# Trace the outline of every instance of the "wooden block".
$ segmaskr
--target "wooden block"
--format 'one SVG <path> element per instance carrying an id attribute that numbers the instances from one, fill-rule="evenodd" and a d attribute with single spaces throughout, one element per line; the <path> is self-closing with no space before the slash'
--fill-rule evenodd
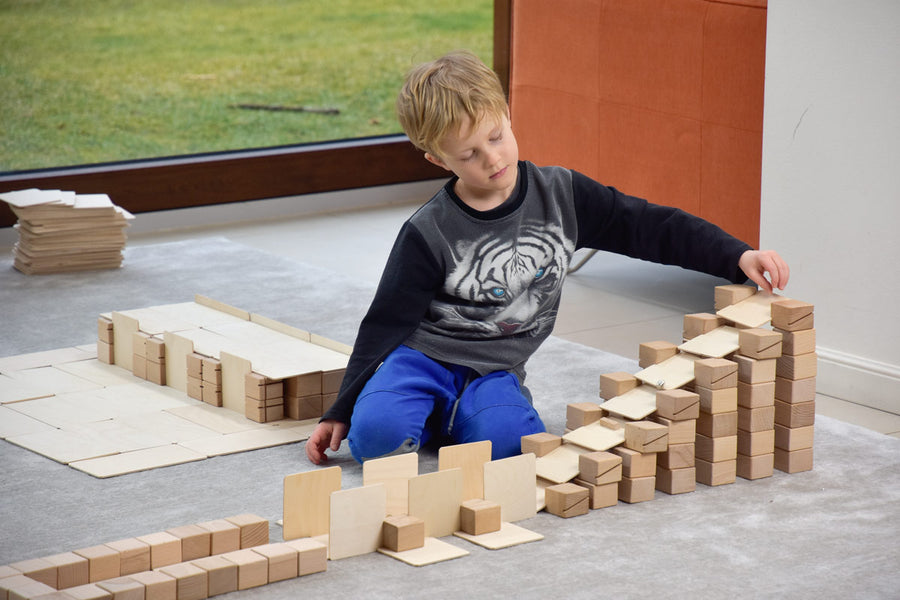
<path id="1" fill-rule="evenodd" d="M 776 447 L 774 454 L 774 467 L 779 470 L 790 474 L 812 470 L 813 466 L 813 448 L 808 448 L 789 451 Z"/>
<path id="2" fill-rule="evenodd" d="M 697 419 L 699 415 L 699 394 L 682 389 L 674 389 L 672 390 L 660 390 L 656 394 L 657 415 L 675 421 Z"/>
<path id="3" fill-rule="evenodd" d="M 462 469 L 463 481 L 463 500 L 484 497 L 484 465 L 491 461 L 492 451 L 492 443 L 488 440 L 483 441 L 439 447 L 438 462 L 438 470 L 444 470 L 458 468 Z"/>
<path id="4" fill-rule="evenodd" d="M 536 475 L 554 483 L 563 483 L 575 478 L 578 474 L 579 468 L 579 455 L 590 451 L 575 444 L 567 444 L 562 445 L 544 456 L 536 460 Z"/>
<path id="5" fill-rule="evenodd" d="M 729 436 L 712 438 L 697 433 L 695 445 L 695 458 L 709 462 L 718 462 L 734 460 L 737 454 L 737 449 L 738 435 L 733 435 Z"/>
<path id="6" fill-rule="evenodd" d="M 272 422 L 282 420 L 284 417 L 284 408 L 283 404 L 279 404 L 276 406 L 270 406 L 265 408 L 266 416 L 266 422 Z"/>
<path id="7" fill-rule="evenodd" d="M 778 377 L 793 380 L 798 380 L 812 378 L 817 375 L 817 353 L 812 352 L 807 354 L 797 355 L 785 355 L 777 359 L 776 372 Z"/>
<path id="8" fill-rule="evenodd" d="M 762 454 L 768 454 L 774 452 L 776 434 L 774 429 L 751 432 L 739 429 L 738 432 L 738 444 L 737 449 L 738 453 L 747 456 L 754 456 Z"/>
<path id="9" fill-rule="evenodd" d="M 668 445 L 668 428 L 664 425 L 650 421 L 638 421 L 625 423 L 625 447 L 643 453 L 652 453 L 665 451 Z"/>
<path id="10" fill-rule="evenodd" d="M 600 375 L 600 396 L 608 400 L 621 395 L 628 391 L 637 387 L 640 383 L 638 379 L 631 374 L 624 372 L 615 372 Z"/>
<path id="11" fill-rule="evenodd" d="M 324 544 L 312 538 L 303 538 L 284 542 L 298 551 L 298 576 L 304 576 L 314 573 L 326 571 L 327 565 L 327 546 Z"/>
<path id="12" fill-rule="evenodd" d="M 707 313 L 696 313 L 692 314 L 685 314 L 683 322 L 683 340 L 689 340 L 711 331 L 726 324 L 725 320 L 713 314 Z"/>
<path id="13" fill-rule="evenodd" d="M 656 489 L 668 494 L 672 495 L 693 492 L 696 488 L 696 470 L 694 466 L 684 468 L 670 469 L 661 467 L 657 467 L 655 482 Z"/>
<path id="14" fill-rule="evenodd" d="M 751 384 L 739 381 L 737 389 L 737 401 L 738 407 L 748 408 L 753 409 L 763 407 L 774 406 L 775 394 L 775 381 Z"/>
<path id="15" fill-rule="evenodd" d="M 267 559 L 268 563 L 268 582 L 271 583 L 298 577 L 298 551 L 294 548 L 284 543 L 271 543 L 252 547 L 252 551 L 259 553 Z"/>
<path id="16" fill-rule="evenodd" d="M 187 386 L 186 393 L 191 398 L 202 401 L 204 396 L 202 395 L 203 389 L 202 380 L 188 375 L 187 380 Z"/>
<path id="17" fill-rule="evenodd" d="M 501 530 L 501 508 L 499 503 L 486 500 L 472 499 L 462 502 L 460 509 L 460 529 L 470 535 L 480 535 Z"/>
<path id="18" fill-rule="evenodd" d="M 583 515 L 588 513 L 590 509 L 589 492 L 586 488 L 572 483 L 564 483 L 547 487 L 545 491 L 546 495 L 546 511 L 559 517 L 568 518 Z"/>
<path id="19" fill-rule="evenodd" d="M 783 338 L 782 353 L 785 355 L 798 355 L 816 352 L 816 336 L 814 328 L 804 330 L 790 331 L 777 329 L 777 331 L 782 334 Z"/>
<path id="20" fill-rule="evenodd" d="M 815 420 L 815 402 L 813 401 L 791 404 L 786 403 L 776 399 L 775 404 L 775 410 L 774 423 L 785 427 L 796 428 L 804 427 L 813 425 Z"/>
<path id="21" fill-rule="evenodd" d="M 622 476 L 622 457 L 612 453 L 604 451 L 583 454 L 579 456 L 579 473 L 578 478 L 595 485 L 601 485 L 618 482 Z"/>
<path id="22" fill-rule="evenodd" d="M 666 341 L 653 341 L 649 342 L 641 343 L 639 347 L 639 365 L 643 368 L 663 361 L 677 353 L 677 345 Z"/>
<path id="23" fill-rule="evenodd" d="M 614 453 L 622 457 L 622 467 L 623 477 L 634 478 L 642 478 L 655 476 L 657 457 L 656 453 L 643 453 L 624 447 L 617 447 L 610 450 Z"/>
<path id="24" fill-rule="evenodd" d="M 791 404 L 808 402 L 815 400 L 816 392 L 816 378 L 812 377 L 804 379 L 798 379 L 794 380 L 781 377 L 777 377 L 775 381 L 775 399 Z"/>
<path id="25" fill-rule="evenodd" d="M 712 415 L 723 413 L 728 413 L 736 411 L 738 407 L 738 396 L 737 387 L 732 387 L 717 389 L 710 389 L 696 385 L 695 390 L 699 397 L 700 407 L 700 412 Z"/>
<path id="26" fill-rule="evenodd" d="M 736 471 L 736 475 L 744 479 L 753 480 L 769 477 L 773 475 L 774 469 L 774 453 L 760 454 L 753 456 L 749 456 L 741 454 L 737 454 Z"/>
<path id="27" fill-rule="evenodd" d="M 624 427 L 618 429 L 614 429 L 605 425 L 601 419 L 592 423 L 568 432 L 563 437 L 564 442 L 568 442 L 568 445 L 578 445 L 589 451 L 603 451 L 618 445 L 625 441 L 625 432 Z"/>
<path id="28" fill-rule="evenodd" d="M 206 571 L 208 583 L 208 593 L 210 597 L 232 592 L 238 590 L 238 566 L 234 563 L 223 558 L 221 556 L 215 555 L 202 558 L 192 561 L 192 564 Z"/>
<path id="29" fill-rule="evenodd" d="M 143 379 L 147 379 L 147 361 L 146 357 L 134 354 L 132 357 L 132 372 L 134 376 Z"/>
<path id="30" fill-rule="evenodd" d="M 64 594 L 71 600 L 112 600 L 113 597 L 111 593 L 101 588 L 95 584 L 89 582 L 89 584 L 67 589 Z"/>
<path id="31" fill-rule="evenodd" d="M 665 425 L 668 429 L 668 442 L 669 446 L 679 444 L 694 443 L 694 438 L 696 431 L 696 420 L 694 419 L 675 421 L 656 415 L 650 418 L 655 422 Z"/>
<path id="32" fill-rule="evenodd" d="M 149 545 L 150 551 L 151 568 L 154 569 L 165 566 L 182 562 L 182 539 L 166 532 L 165 531 L 138 537 L 137 539 Z"/>
<path id="33" fill-rule="evenodd" d="M 315 372 L 307 373 L 288 378 L 284 380 L 284 395 L 287 397 L 302 397 L 318 395 L 323 395 L 322 380 L 322 374 L 320 370 Z"/>
<path id="34" fill-rule="evenodd" d="M 668 448 L 665 452 L 660 452 L 657 456 L 657 472 L 660 467 L 669 470 L 692 468 L 694 466 L 695 454 L 695 442 L 689 443 L 669 444 Z"/>
<path id="35" fill-rule="evenodd" d="M 329 394 L 338 393 L 344 377 L 346 369 L 344 368 L 339 369 L 324 371 L 321 373 L 322 385 L 322 394 Z"/>
<path id="36" fill-rule="evenodd" d="M 459 529 L 459 507 L 462 502 L 463 486 L 463 478 L 462 469 L 456 468 L 417 476 L 409 480 L 409 515 L 421 518 L 425 523 L 425 537 L 443 537 L 452 534 Z"/>
<path id="37" fill-rule="evenodd" d="M 285 416 L 290 419 L 297 420 L 303 420 L 319 418 L 323 415 L 322 406 L 322 394 L 303 396 L 304 397 L 285 396 L 284 400 Z"/>
<path id="38" fill-rule="evenodd" d="M 203 360 L 204 356 L 195 352 L 186 355 L 187 371 L 187 376 L 200 380 L 202 380 Z"/>
<path id="39" fill-rule="evenodd" d="M 103 363 L 111 365 L 115 363 L 114 356 L 114 349 L 113 344 L 98 340 L 97 345 L 98 360 Z"/>
<path id="40" fill-rule="evenodd" d="M 653 413 L 656 409 L 656 388 L 649 385 L 641 385 L 601 404 L 600 408 L 605 410 L 617 418 L 632 420 L 641 420 Z M 668 363 L 662 363 L 659 365 L 655 365 L 651 368 L 663 367 Z M 596 424 L 595 422 L 584 427 L 590 427 Z M 646 369 L 640 373 L 646 373 Z"/>
<path id="41" fill-rule="evenodd" d="M 219 555 L 224 559 L 236 565 L 237 571 L 238 590 L 243 590 L 268 584 L 268 562 L 266 558 L 258 553 L 254 552 L 251 547 Z"/>
<path id="42" fill-rule="evenodd" d="M 0 580 L 0 598 L 12 600 L 21 600 L 44 597 L 51 598 L 58 597 L 54 587 L 21 574 L 8 577 Z"/>
<path id="43" fill-rule="evenodd" d="M 221 370 L 221 361 L 213 357 L 204 356 L 201 358 L 202 366 L 202 374 L 201 378 L 206 381 L 213 381 L 216 376 L 214 373 Z"/>
<path id="44" fill-rule="evenodd" d="M 146 356 L 149 361 L 156 363 L 160 363 L 164 361 L 166 355 L 164 338 L 155 337 L 149 337 L 146 341 Z"/>
<path id="45" fill-rule="evenodd" d="M 167 533 L 181 540 L 181 560 L 185 562 L 208 556 L 210 555 L 211 543 L 211 535 L 209 531 L 196 525 L 191 524 L 168 529 Z"/>
<path id="46" fill-rule="evenodd" d="M 338 393 L 332 393 L 330 394 L 323 394 L 322 401 L 322 406 L 323 414 L 327 412 L 336 401 L 337 399 Z"/>
<path id="47" fill-rule="evenodd" d="M 202 379 L 206 388 L 208 383 L 213 388 L 221 390 L 222 382 L 222 373 L 221 369 L 212 370 L 204 368 Z"/>
<path id="48" fill-rule="evenodd" d="M 120 568 L 120 556 L 118 551 L 106 545 L 99 545 L 73 551 L 78 555 L 88 559 L 89 577 L 89 582 L 92 583 L 103 580 L 116 578 L 121 575 Z"/>
<path id="49" fill-rule="evenodd" d="M 89 563 L 87 559 L 72 552 L 67 552 L 46 557 L 45 560 L 49 562 L 57 568 L 57 582 L 55 587 L 60 590 L 87 584 L 89 583 Z"/>
<path id="50" fill-rule="evenodd" d="M 97 323 L 98 341 L 102 341 L 108 344 L 114 344 L 113 325 L 112 320 L 105 317 L 99 316 Z"/>
<path id="51" fill-rule="evenodd" d="M 229 517 L 224 520 L 240 528 L 240 548 L 245 549 L 264 544 L 269 543 L 269 524 L 268 520 L 251 513 L 244 513 Z M 338 476 L 340 473 L 339 467 L 332 467 L 338 470 Z"/>
<path id="52" fill-rule="evenodd" d="M 144 600 L 145 593 L 145 589 L 144 585 L 130 577 L 123 576 L 114 579 L 97 582 L 97 586 L 109 592 L 112 596 L 113 600 Z"/>
<path id="53" fill-rule="evenodd" d="M 697 482 L 710 486 L 716 486 L 734 483 L 736 480 L 736 459 L 717 462 L 711 462 L 697 458 L 695 465 Z"/>
<path id="54" fill-rule="evenodd" d="M 208 575 L 207 571 L 189 562 L 179 563 L 179 564 L 162 567 L 159 571 L 175 579 L 177 594 L 177 600 L 202 600 L 208 597 Z"/>
<path id="55" fill-rule="evenodd" d="M 145 571 L 140 573 L 136 573 L 128 576 L 144 586 L 144 600 L 178 600 L 178 591 L 176 578 L 161 571 Z"/>
<path id="56" fill-rule="evenodd" d="M 782 336 L 779 332 L 768 329 L 755 328 L 753 329 L 743 329 L 739 331 L 739 354 L 751 358 L 759 360 L 776 359 L 782 355 Z"/>
<path id="57" fill-rule="evenodd" d="M 246 418 L 258 423 L 266 423 L 266 408 L 264 405 L 260 405 L 260 401 L 250 398 L 246 398 L 245 401 L 244 415 Z"/>
<path id="58" fill-rule="evenodd" d="M 283 511 L 283 536 L 285 541 L 298 538 L 328 534 L 330 525 L 330 494 L 341 488 L 341 467 L 330 467 L 323 469 L 289 475 L 284 478 Z M 239 522 L 234 524 L 241 526 L 243 524 Z M 228 518 L 228 522 L 235 522 Z"/>
<path id="59" fill-rule="evenodd" d="M 573 403 L 567 404 L 566 411 L 566 428 L 570 430 L 576 429 L 597 421 L 606 414 L 598 404 L 590 402 L 584 402 L 582 403 Z"/>
<path id="60" fill-rule="evenodd" d="M 571 482 L 588 490 L 589 496 L 589 506 L 591 510 L 615 506 L 618 502 L 618 482 L 615 482 L 598 485 L 576 478 Z"/>
<path id="61" fill-rule="evenodd" d="M 746 299 L 756 294 L 758 290 L 756 287 L 737 284 L 728 284 L 730 285 L 716 286 L 714 292 L 714 304 L 716 311 Z"/>
<path id="62" fill-rule="evenodd" d="M 387 498 L 386 511 L 388 516 L 407 515 L 409 506 L 408 499 L 409 479 L 418 475 L 418 456 L 415 452 L 364 461 L 362 468 L 363 480 L 363 485 L 384 484 Z"/>
<path id="63" fill-rule="evenodd" d="M 241 528 L 238 526 L 223 519 L 219 519 L 196 524 L 196 525 L 210 533 L 210 555 L 213 556 L 240 549 L 241 539 Z"/>
<path id="64" fill-rule="evenodd" d="M 2 565 L 0 568 L 0 580 L 8 577 L 17 576 L 22 576 L 22 572 L 8 565 Z M 2 593 L 0 593 L 0 598 L 3 598 Z"/>
<path id="65" fill-rule="evenodd" d="M 812 329 L 814 326 L 814 305 L 802 301 L 790 299 L 784 299 L 772 303 L 771 308 L 771 318 L 772 326 L 780 330 L 789 331 L 794 331 Z"/>
<path id="66" fill-rule="evenodd" d="M 738 381 L 750 384 L 755 384 L 775 381 L 777 360 L 773 358 L 760 360 L 744 356 L 738 354 L 733 356 L 733 360 L 738 364 Z"/>
<path id="67" fill-rule="evenodd" d="M 147 342 L 151 336 L 143 332 L 139 331 L 132 334 L 132 351 L 134 355 L 146 359 L 147 357 Z"/>
<path id="68" fill-rule="evenodd" d="M 382 530 L 382 543 L 384 547 L 396 552 L 400 552 L 425 546 L 425 525 L 423 520 L 409 515 L 394 515 L 385 517 Z"/>
<path id="69" fill-rule="evenodd" d="M 776 423 L 774 427 L 774 447 L 786 451 L 793 451 L 810 448 L 813 448 L 814 440 L 814 425 L 794 428 L 785 427 Z"/>
<path id="70" fill-rule="evenodd" d="M 655 467 L 652 476 L 635 478 L 625 477 L 618 483 L 618 499 L 627 503 L 636 503 L 653 500 L 655 496 L 656 476 L 655 478 Z"/>
<path id="71" fill-rule="evenodd" d="M 736 410 L 732 412 L 713 414 L 704 412 L 700 412 L 696 429 L 697 433 L 709 437 L 717 437 L 732 436 L 737 434 L 738 426 L 738 414 Z"/>
<path id="72" fill-rule="evenodd" d="M 738 381 L 737 374 L 737 363 L 723 358 L 706 358 L 694 361 L 695 385 L 701 387 L 713 390 L 736 387 Z"/>
<path id="73" fill-rule="evenodd" d="M 105 544 L 119 553 L 120 565 L 120 574 L 124 576 L 137 572 L 149 570 L 151 566 L 149 545 L 134 538 L 128 538 Z"/>
<path id="74" fill-rule="evenodd" d="M 56 589 L 57 585 L 58 570 L 56 566 L 43 558 L 35 558 L 10 564 L 9 566 L 20 572 L 25 576 L 39 582 Z"/>
<path id="75" fill-rule="evenodd" d="M 330 521 L 328 541 L 330 560 L 337 560 L 375 552 L 381 547 L 383 523 L 386 515 L 386 492 L 384 484 L 373 484 L 366 486 L 334 491 L 330 497 Z M 458 521 L 458 506 L 456 516 Z"/>
<path id="76" fill-rule="evenodd" d="M 165 362 L 159 363 L 148 360 L 146 364 L 146 379 L 149 381 L 158 385 L 166 385 L 166 366 Z"/>
<path id="77" fill-rule="evenodd" d="M 738 428 L 745 431 L 754 432 L 772 430 L 774 426 L 775 412 L 774 404 L 771 406 L 765 406 L 753 408 L 738 407 Z"/>
<path id="78" fill-rule="evenodd" d="M 545 432 L 521 436 L 521 451 L 523 454 L 532 453 L 538 458 L 547 454 L 562 444 L 562 437 Z"/>

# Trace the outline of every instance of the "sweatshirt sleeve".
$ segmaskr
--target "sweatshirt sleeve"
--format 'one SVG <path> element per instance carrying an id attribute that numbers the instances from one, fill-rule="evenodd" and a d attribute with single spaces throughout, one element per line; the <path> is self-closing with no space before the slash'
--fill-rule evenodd
<path id="1" fill-rule="evenodd" d="M 392 249 L 371 305 L 361 323 L 338 396 L 334 404 L 327 410 L 322 419 L 334 419 L 349 424 L 357 397 L 368 380 L 385 358 L 408 338 L 420 323 L 443 281 L 440 265 L 431 252 L 421 233 L 407 221 L 400 231 Z"/>
<path id="2" fill-rule="evenodd" d="M 741 255 L 752 247 L 711 223 L 680 209 L 650 203 L 642 199 L 626 195 L 611 187 L 607 187 L 577 172 L 573 172 L 573 192 L 578 225 L 577 248 L 585 247 L 608 251 L 662 264 L 674 265 L 724 278 L 735 283 L 743 283 L 748 279 L 737 265 Z"/>

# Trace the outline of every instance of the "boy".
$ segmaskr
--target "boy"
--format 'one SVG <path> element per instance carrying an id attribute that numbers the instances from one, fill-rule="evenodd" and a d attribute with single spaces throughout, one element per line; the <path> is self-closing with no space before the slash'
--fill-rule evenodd
<path id="1" fill-rule="evenodd" d="M 552 331 L 566 270 L 574 251 L 586 246 L 709 273 L 740 283 L 748 277 L 767 291 L 787 285 L 789 268 L 774 251 L 756 251 L 710 223 L 679 210 L 651 204 L 602 185 L 578 173 L 559 167 L 538 167 L 519 158 L 505 97 L 496 74 L 469 52 L 455 52 L 410 70 L 397 102 L 398 118 L 407 134 L 427 160 L 452 172 L 454 177 L 404 224 L 394 245 L 373 302 L 361 324 L 340 393 L 307 442 L 307 456 L 315 465 L 324 461 L 326 448 L 336 451 L 345 437 L 356 461 L 416 450 L 432 438 L 460 443 L 491 439 L 493 459 L 519 454 L 521 436 L 546 430 L 523 384 L 525 362 Z"/>

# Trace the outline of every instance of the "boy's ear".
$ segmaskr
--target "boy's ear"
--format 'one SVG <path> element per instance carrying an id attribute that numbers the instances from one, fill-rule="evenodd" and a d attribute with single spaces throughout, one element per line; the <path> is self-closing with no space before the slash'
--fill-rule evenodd
<path id="1" fill-rule="evenodd" d="M 449 171 L 450 169 L 439 157 L 430 153 L 426 152 L 424 156 L 426 160 L 444 169 Z"/>

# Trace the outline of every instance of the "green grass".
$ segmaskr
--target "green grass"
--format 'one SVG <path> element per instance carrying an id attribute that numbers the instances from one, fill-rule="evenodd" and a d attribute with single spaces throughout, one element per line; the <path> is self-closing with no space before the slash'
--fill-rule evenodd
<path id="1" fill-rule="evenodd" d="M 409 67 L 453 49 L 469 48 L 491 65 L 493 0 L 463 0 L 428 2 L 417 0 L 263 0 L 251 2 L 232 0 L 91 0 L 0 0 L 0 172 L 382 135 L 400 132 L 393 110 L 395 95 Z M 338 115 L 241 110 L 229 107 L 237 102 L 339 109 Z"/>

